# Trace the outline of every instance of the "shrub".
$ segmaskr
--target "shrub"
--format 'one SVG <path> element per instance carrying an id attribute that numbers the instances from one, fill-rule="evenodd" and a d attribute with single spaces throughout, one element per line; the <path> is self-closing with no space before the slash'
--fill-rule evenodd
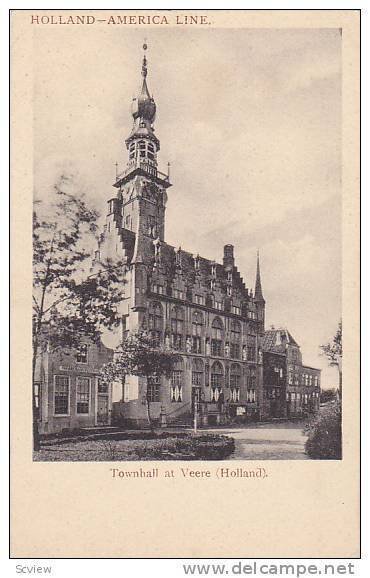
<path id="1" fill-rule="evenodd" d="M 334 388 L 330 388 L 332 389 L 323 390 L 321 391 L 320 398 L 320 402 L 322 403 L 326 403 L 330 401 L 334 401 L 335 400 L 337 395 L 337 390 Z"/>
<path id="2" fill-rule="evenodd" d="M 319 413 L 315 417 L 311 423 L 307 427 L 308 438 L 305 445 L 305 452 L 313 459 L 342 459 L 342 438 L 341 415 L 341 406 L 339 402 L 334 402 L 329 405 L 320 409 Z"/>

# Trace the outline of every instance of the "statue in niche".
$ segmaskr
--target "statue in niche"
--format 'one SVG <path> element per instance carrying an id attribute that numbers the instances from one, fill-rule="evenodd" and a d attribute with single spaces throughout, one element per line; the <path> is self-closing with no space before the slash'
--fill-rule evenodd
<path id="1" fill-rule="evenodd" d="M 258 351 L 258 363 L 261 364 L 263 363 L 263 353 L 261 348 L 259 348 Z"/>
<path id="2" fill-rule="evenodd" d="M 228 357 L 230 356 L 230 347 L 229 342 L 226 342 L 225 347 L 225 356 Z"/>
<path id="3" fill-rule="evenodd" d="M 186 341 L 186 350 L 189 354 L 191 352 L 192 346 L 192 341 L 190 336 L 187 336 Z"/>
<path id="4" fill-rule="evenodd" d="M 165 347 L 166 349 L 170 349 L 171 345 L 170 336 L 168 333 L 166 333 L 165 338 Z"/>
<path id="5" fill-rule="evenodd" d="M 211 353 L 210 341 L 208 337 L 206 340 L 206 355 L 210 355 Z"/>
<path id="6" fill-rule="evenodd" d="M 246 345 L 243 345 L 242 352 L 242 359 L 243 361 L 247 361 L 247 349 Z"/>

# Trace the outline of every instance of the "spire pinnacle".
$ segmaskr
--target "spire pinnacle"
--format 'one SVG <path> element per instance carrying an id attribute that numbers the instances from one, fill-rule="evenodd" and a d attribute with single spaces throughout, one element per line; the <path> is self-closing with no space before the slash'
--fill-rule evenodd
<path id="1" fill-rule="evenodd" d="M 260 271 L 260 267 L 259 250 L 257 250 L 257 266 L 256 273 L 255 290 L 254 295 L 255 293 L 255 299 L 260 301 L 264 301 L 262 290 L 261 278 Z"/>
<path id="2" fill-rule="evenodd" d="M 144 78 L 145 79 L 147 75 L 147 62 L 146 55 L 147 45 L 145 41 L 144 40 L 143 48 L 144 52 L 143 56 L 142 71 L 142 75 Z"/>

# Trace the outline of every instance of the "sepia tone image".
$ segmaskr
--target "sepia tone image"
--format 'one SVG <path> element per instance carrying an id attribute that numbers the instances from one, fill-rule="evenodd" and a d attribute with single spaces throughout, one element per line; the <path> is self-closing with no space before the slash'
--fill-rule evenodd
<path id="1" fill-rule="evenodd" d="M 359 227 L 358 161 L 359 20 L 356 12 L 315 10 L 126 11 L 122 10 L 16 10 L 11 13 L 12 252 L 11 459 L 11 555 L 18 557 L 124 558 L 183 557 L 355 557 L 359 555 L 359 260 L 357 239 Z"/>
<path id="2" fill-rule="evenodd" d="M 51 461 L 210 460 L 282 460 L 341 459 L 341 354 L 341 56 L 342 36 L 340 28 L 204 30 L 115 30 L 90 37 L 85 28 L 83 49 L 75 54 L 73 28 L 62 29 L 54 43 L 47 37 L 55 31 L 40 21 L 34 22 L 34 99 L 33 344 L 32 382 L 34 460 Z M 44 52 L 44 42 L 53 48 Z"/>

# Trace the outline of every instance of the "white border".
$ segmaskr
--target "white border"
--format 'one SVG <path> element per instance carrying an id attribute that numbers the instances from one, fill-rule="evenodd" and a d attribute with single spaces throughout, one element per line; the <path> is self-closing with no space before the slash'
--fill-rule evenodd
<path id="1" fill-rule="evenodd" d="M 354 562 L 356 576 L 370 576 L 369 553 L 370 548 L 369 531 L 370 518 L 369 513 L 369 424 L 370 376 L 369 301 L 370 288 L 369 277 L 369 232 L 368 225 L 370 217 L 369 208 L 369 186 L 367 165 L 369 157 L 369 117 L 365 103 L 370 102 L 369 85 L 369 17 L 365 0 L 351 1 L 338 0 L 331 2 L 320 0 L 296 2 L 285 0 L 278 8 L 285 9 L 362 9 L 362 220 L 362 412 L 362 482 L 363 560 Z M 49 562 L 53 569 L 52 575 L 78 577 L 83 571 L 93 577 L 115 572 L 128 575 L 145 576 L 154 576 L 159 575 L 164 578 L 175 576 L 184 576 L 181 564 L 187 561 L 171 560 L 54 560 Z M 3 148 L 0 157 L 0 174 L 2 178 L 0 201 L 1 224 L 0 229 L 0 244 L 3 257 L 7 254 L 9 233 L 8 218 L 8 202 L 6 192 L 9 188 L 8 177 L 8 100 L 4 89 L 1 93 L 1 108 L 0 125 L 2 129 Z M 34 564 L 42 566 L 49 565 L 48 560 L 36 561 L 8 560 L 8 499 L 7 476 L 3 475 L 0 510 L 2 512 L 0 536 L 0 571 L 6 576 L 15 574 L 17 564 L 30 566 Z M 1 86 L 7 86 L 8 54 L 8 9 L 31 9 L 33 3 L 23 0 L 13 3 L 4 0 L 1 4 L 0 53 L 1 69 L 4 75 Z M 108 6 L 113 9 L 148 9 L 175 8 L 199 9 L 199 2 L 192 0 L 183 1 L 175 0 L 144 2 L 137 0 L 133 3 L 111 0 Z M 201 8 L 208 9 L 277 9 L 276 0 L 253 2 L 247 0 L 240 2 L 230 1 L 226 3 L 204 0 L 201 4 Z M 0 437 L 1 463 L 4 473 L 8 466 L 8 400 L 6 395 L 0 405 Z M 39 0 L 33 4 L 38 9 L 68 8 L 91 9 L 103 8 L 102 3 L 95 0 L 81 1 L 55 2 Z M 0 349 L 3 387 L 7 392 L 8 338 L 6 332 L 0 334 Z M 8 295 L 6 285 L 2 284 L 0 288 L 1 319 L 4 327 L 8 319 Z M 2 267 L 2 276 L 6 278 L 7 269 L 3 258 Z"/>

